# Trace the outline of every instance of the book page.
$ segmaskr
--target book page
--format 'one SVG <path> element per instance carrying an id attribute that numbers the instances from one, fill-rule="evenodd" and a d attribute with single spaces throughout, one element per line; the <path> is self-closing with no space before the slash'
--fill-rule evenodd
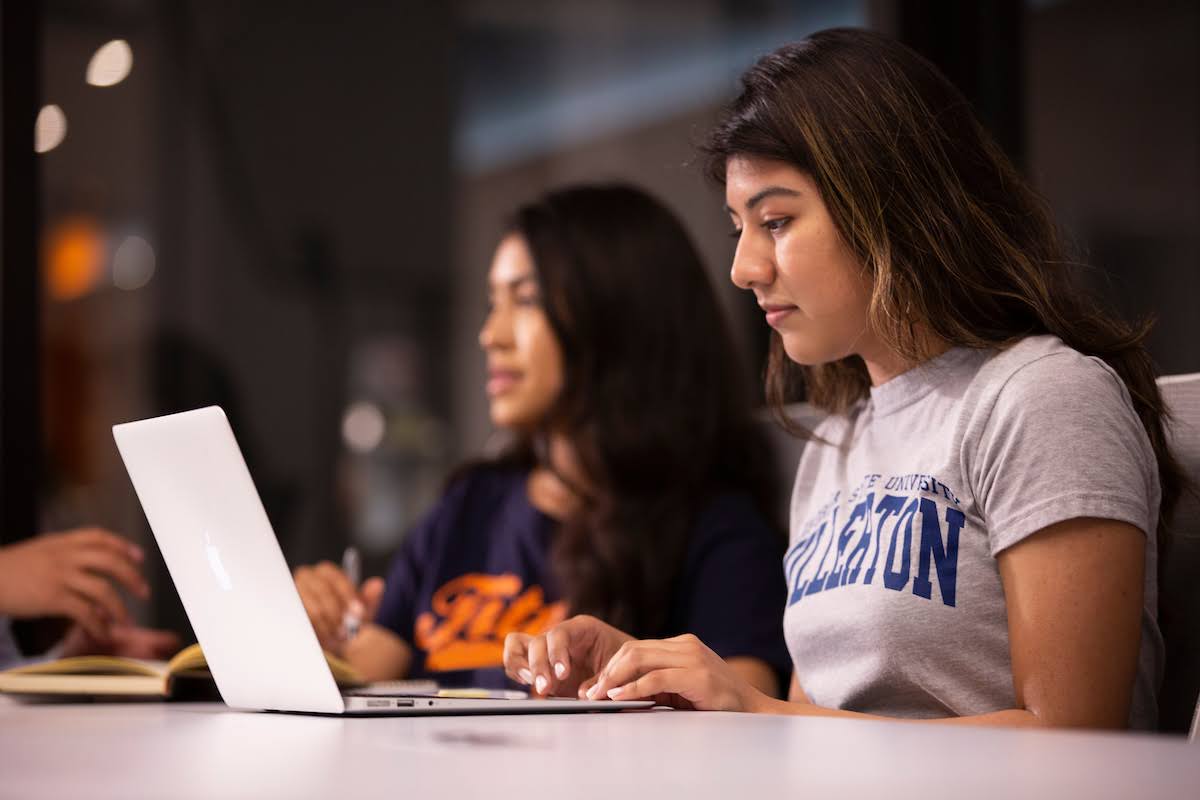
<path id="1" fill-rule="evenodd" d="M 168 662 L 108 656 L 77 656 L 23 666 L 6 671 L 8 675 L 133 675 L 165 677 L 168 670 Z"/>

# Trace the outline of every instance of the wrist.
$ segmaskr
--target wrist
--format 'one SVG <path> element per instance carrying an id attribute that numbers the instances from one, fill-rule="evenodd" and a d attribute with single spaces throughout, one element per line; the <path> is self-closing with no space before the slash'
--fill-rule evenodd
<path id="1" fill-rule="evenodd" d="M 746 709 L 750 713 L 771 714 L 794 714 L 801 713 L 798 708 L 800 704 L 791 702 L 785 699 L 775 698 L 755 689 L 754 695 Z"/>
<path id="2" fill-rule="evenodd" d="M 772 703 L 775 699 L 753 686 L 747 685 L 744 690 L 741 704 L 743 712 L 752 713 L 775 713 L 772 708 Z"/>

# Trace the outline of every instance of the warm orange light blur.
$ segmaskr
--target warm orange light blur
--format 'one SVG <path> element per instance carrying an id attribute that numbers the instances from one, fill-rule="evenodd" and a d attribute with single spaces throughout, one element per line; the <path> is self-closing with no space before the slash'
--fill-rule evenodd
<path id="1" fill-rule="evenodd" d="M 105 254 L 105 237 L 103 229 L 94 221 L 85 217 L 77 217 L 64 220 L 50 227 L 46 235 L 43 260 L 44 276 L 47 291 L 52 299 L 59 301 L 68 301 L 81 297 L 94 289 L 99 281 L 104 264 Z"/>

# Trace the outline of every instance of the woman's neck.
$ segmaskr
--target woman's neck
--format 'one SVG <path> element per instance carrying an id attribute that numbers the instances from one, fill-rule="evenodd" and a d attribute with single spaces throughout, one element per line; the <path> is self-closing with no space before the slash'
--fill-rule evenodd
<path id="1" fill-rule="evenodd" d="M 539 463 L 531 472 L 526 484 L 526 490 L 530 503 L 538 510 L 556 520 L 564 520 L 577 509 L 581 502 L 579 491 L 586 489 L 587 482 L 575 451 L 568 439 L 560 434 L 549 434 L 547 438 L 547 446 L 542 455 L 546 463 Z"/>
<path id="2" fill-rule="evenodd" d="M 952 345 L 918 326 L 919 345 L 922 355 L 919 359 L 906 358 L 880 342 L 877 347 L 864 349 L 858 353 L 865 363 L 872 386 L 879 386 L 931 359 L 935 358 L 950 349 Z"/>

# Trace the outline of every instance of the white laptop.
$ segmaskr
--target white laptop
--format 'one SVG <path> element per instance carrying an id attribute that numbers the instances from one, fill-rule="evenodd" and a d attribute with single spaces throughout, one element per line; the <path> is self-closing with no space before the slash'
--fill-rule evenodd
<path id="1" fill-rule="evenodd" d="M 341 693 L 333 679 L 224 411 L 216 406 L 113 426 L 115 441 L 223 700 L 233 708 L 332 714 L 443 714 L 614 711 L 652 706 L 650 701 L 619 702 L 566 699 L 498 699 Z M 286 672 L 265 668 L 270 664 L 289 664 Z"/>

